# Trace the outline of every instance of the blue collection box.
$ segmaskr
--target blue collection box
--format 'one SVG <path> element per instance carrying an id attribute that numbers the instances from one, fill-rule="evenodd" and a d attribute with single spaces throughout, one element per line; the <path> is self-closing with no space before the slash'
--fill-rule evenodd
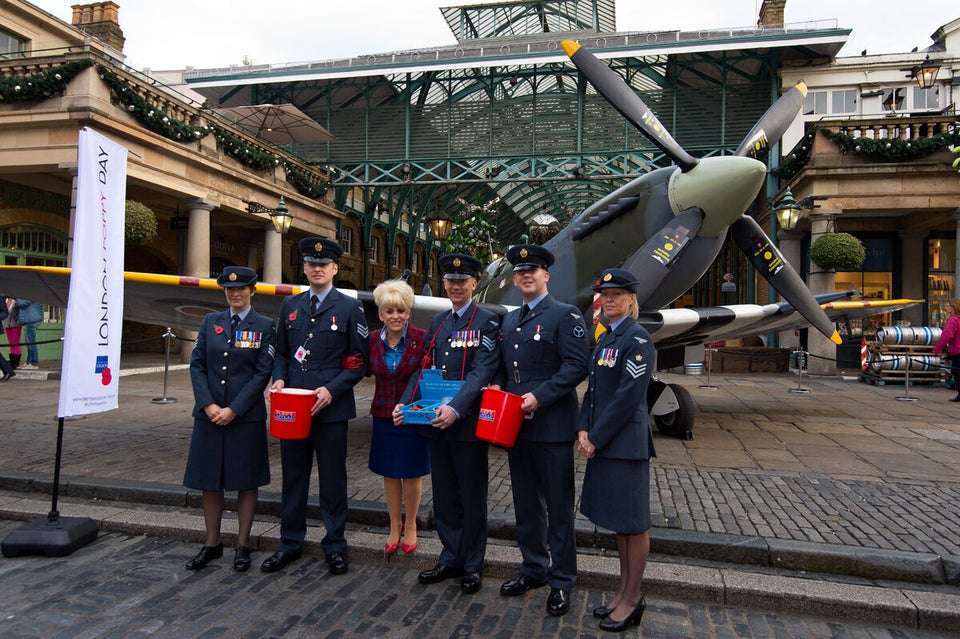
<path id="1" fill-rule="evenodd" d="M 401 409 L 405 424 L 429 424 L 435 416 L 437 408 L 448 403 L 459 391 L 463 383 L 462 381 L 447 381 L 443 379 L 444 371 L 432 368 L 422 370 L 421 378 L 419 382 L 420 400 L 404 406 Z"/>

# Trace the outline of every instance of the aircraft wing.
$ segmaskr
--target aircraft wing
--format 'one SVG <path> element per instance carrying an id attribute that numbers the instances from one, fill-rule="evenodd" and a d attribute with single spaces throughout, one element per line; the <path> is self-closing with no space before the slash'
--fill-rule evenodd
<path id="1" fill-rule="evenodd" d="M 658 349 L 731 339 L 789 329 L 811 327 L 810 323 L 787 302 L 762 305 L 746 304 L 710 307 L 665 309 L 641 314 L 638 321 L 645 326 L 655 340 Z M 225 309 L 226 303 L 223 291 L 214 279 L 132 272 L 124 272 L 124 319 L 182 330 L 197 330 L 205 314 Z M 47 304 L 66 307 L 70 273 L 70 268 L 31 266 L 0 266 L 0 294 L 23 297 Z M 909 299 L 852 301 L 841 299 L 851 292 L 817 295 L 817 300 L 832 321 L 839 322 L 897 311 L 923 302 Z M 276 318 L 283 298 L 301 292 L 304 286 L 261 284 L 257 285 L 253 304 L 259 313 Z M 427 326 L 432 315 L 450 308 L 449 299 L 417 295 L 411 319 L 417 326 Z M 362 301 L 371 326 L 380 326 L 372 292 L 338 289 Z M 514 307 L 496 304 L 482 304 L 486 308 L 501 316 Z"/>

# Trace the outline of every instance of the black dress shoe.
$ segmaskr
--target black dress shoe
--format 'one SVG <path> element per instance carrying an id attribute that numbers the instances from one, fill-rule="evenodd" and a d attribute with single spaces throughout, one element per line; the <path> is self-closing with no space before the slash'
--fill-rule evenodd
<path id="1" fill-rule="evenodd" d="M 531 589 L 542 587 L 547 583 L 545 579 L 540 579 L 527 576 L 521 573 L 519 576 L 502 584 L 500 589 L 501 595 L 512 596 L 520 595 Z"/>
<path id="2" fill-rule="evenodd" d="M 600 621 L 599 626 L 602 630 L 613 632 L 621 632 L 632 626 L 636 626 L 640 624 L 645 608 L 645 599 L 642 595 L 639 603 L 628 617 L 623 620 L 618 622 L 613 620 L 608 616 Z"/>
<path id="3" fill-rule="evenodd" d="M 482 577 L 477 573 L 466 573 L 461 580 L 460 585 L 461 591 L 466 594 L 473 594 L 479 591 L 482 585 Z"/>
<path id="4" fill-rule="evenodd" d="M 438 563 L 431 569 L 423 571 L 418 574 L 418 582 L 422 584 L 431 584 L 438 583 L 450 578 L 463 576 L 463 570 L 451 567 Z"/>
<path id="5" fill-rule="evenodd" d="M 290 553 L 282 551 L 278 551 L 262 562 L 261 569 L 263 572 L 270 573 L 276 572 L 284 568 L 284 567 L 300 558 L 300 553 Z"/>
<path id="6" fill-rule="evenodd" d="M 593 609 L 592 613 L 595 618 L 601 619 L 607 617 L 614 609 L 605 606 L 601 606 Z"/>
<path id="7" fill-rule="evenodd" d="M 331 574 L 338 575 L 345 574 L 348 570 L 348 566 L 346 561 L 341 553 L 331 553 L 326 555 L 326 563 L 328 564 L 328 568 Z"/>
<path id="8" fill-rule="evenodd" d="M 568 612 L 570 607 L 570 595 L 569 591 L 557 588 L 552 588 L 547 599 L 547 611 L 552 616 L 561 616 Z"/>
<path id="9" fill-rule="evenodd" d="M 223 553 L 223 546 L 222 542 L 215 546 L 203 546 L 199 552 L 190 560 L 186 564 L 186 569 L 191 570 L 197 570 L 203 567 L 212 560 L 222 557 Z"/>
<path id="10" fill-rule="evenodd" d="M 248 570 L 251 564 L 250 551 L 248 547 L 244 546 L 237 546 L 233 563 L 234 570 L 238 572 L 244 572 Z"/>
<path id="11" fill-rule="evenodd" d="M 3 375 L 2 381 L 6 381 L 11 378 L 16 376 L 16 373 L 13 371 L 10 372 Z"/>
<path id="12" fill-rule="evenodd" d="M 960 394 L 958 394 L 958 395 L 948 400 L 950 402 L 960 402 Z"/>

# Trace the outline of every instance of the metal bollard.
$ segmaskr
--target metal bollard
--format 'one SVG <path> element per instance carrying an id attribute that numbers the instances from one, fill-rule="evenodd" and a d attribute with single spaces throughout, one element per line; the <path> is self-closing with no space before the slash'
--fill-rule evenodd
<path id="1" fill-rule="evenodd" d="M 904 389 L 905 387 L 905 392 L 903 396 L 897 396 L 895 401 L 918 401 L 918 398 L 909 396 L 910 380 L 910 372 L 912 365 L 912 356 L 906 356 L 905 380 Z"/>
<path id="2" fill-rule="evenodd" d="M 804 351 L 798 346 L 797 352 L 795 351 L 797 358 L 798 384 L 797 388 L 793 388 L 789 389 L 789 392 L 794 393 L 810 393 L 809 389 L 802 388 L 803 363 L 804 361 Z"/>
<path id="3" fill-rule="evenodd" d="M 169 357 L 171 342 L 175 337 L 170 327 L 167 327 L 166 333 L 163 336 L 165 340 L 165 363 L 164 370 L 163 393 L 163 397 L 153 398 L 151 403 L 160 404 L 165 404 L 178 402 L 176 398 L 167 397 L 168 381 Z"/>
<path id="4" fill-rule="evenodd" d="M 717 386 L 711 384 L 712 354 L 718 349 L 712 348 L 705 349 L 705 354 L 707 374 L 707 380 L 705 385 L 699 385 L 699 389 L 710 390 L 718 390 Z"/>

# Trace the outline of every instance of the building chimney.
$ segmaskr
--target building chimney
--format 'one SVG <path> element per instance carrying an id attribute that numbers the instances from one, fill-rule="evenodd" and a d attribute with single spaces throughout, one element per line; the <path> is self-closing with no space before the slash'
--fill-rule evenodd
<path id="1" fill-rule="evenodd" d="M 760 9 L 758 22 L 758 26 L 765 29 L 778 29 L 782 30 L 784 27 L 784 13 L 786 0 L 764 0 Z"/>
<path id="2" fill-rule="evenodd" d="M 97 38 L 118 51 L 122 52 L 125 38 L 119 24 L 118 12 L 119 7 L 115 2 L 107 1 L 81 5 L 72 5 L 73 14 L 72 19 L 72 25 L 89 35 Z"/>

